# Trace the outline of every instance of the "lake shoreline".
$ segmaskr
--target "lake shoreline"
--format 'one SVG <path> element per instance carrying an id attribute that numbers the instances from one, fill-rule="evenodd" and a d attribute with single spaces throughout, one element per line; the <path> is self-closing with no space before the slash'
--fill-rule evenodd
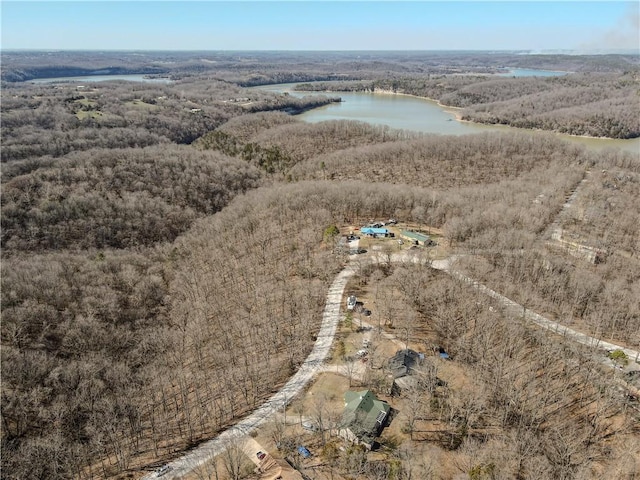
<path id="1" fill-rule="evenodd" d="M 441 108 L 446 111 L 453 114 L 458 121 L 463 121 L 462 117 L 458 111 L 464 110 L 460 107 L 448 106 L 433 98 L 404 93 L 392 91 L 392 90 L 379 89 L 375 88 L 371 93 L 378 94 L 382 94 L 399 95 L 411 97 L 420 99 L 427 100 L 434 103 Z M 472 123 L 478 123 L 476 122 L 469 122 Z"/>
<path id="2" fill-rule="evenodd" d="M 322 113 L 323 108 L 312 109 L 302 114 L 301 120 L 313 122 L 343 118 L 377 124 L 383 124 L 392 128 L 408 130 L 425 133 L 430 133 L 448 135 L 459 135 L 479 133 L 486 131 L 520 132 L 535 135 L 543 134 L 552 135 L 558 138 L 596 151 L 604 148 L 609 149 L 617 149 L 631 154 L 640 159 L 640 138 L 624 139 L 615 139 L 608 137 L 599 137 L 583 135 L 573 135 L 552 130 L 517 127 L 498 123 L 484 123 L 468 120 L 462 118 L 464 108 L 445 105 L 432 98 L 385 89 L 371 89 L 355 91 L 335 91 L 331 90 L 299 91 L 294 89 L 298 83 L 272 84 L 253 88 L 280 93 L 285 92 L 301 96 L 313 94 L 341 95 L 346 114 L 342 115 L 338 112 L 334 115 Z M 421 109 L 406 109 L 404 105 L 400 105 L 396 108 L 403 115 L 396 115 L 392 112 L 390 117 L 380 116 L 380 108 L 376 106 L 374 110 L 347 109 L 351 104 L 351 95 L 356 97 L 363 95 L 370 98 L 369 102 L 385 104 L 390 101 L 383 98 L 404 97 L 409 102 L 425 102 L 423 114 Z M 456 127 L 452 129 L 443 127 L 442 118 L 426 128 L 407 126 L 405 119 L 424 115 L 428 119 L 430 109 L 436 109 L 446 118 L 445 123 Z M 469 129 L 469 131 L 461 131 L 460 126 Z M 359 105 L 360 99 L 354 105 Z"/>
<path id="3" fill-rule="evenodd" d="M 445 111 L 454 115 L 456 121 L 477 125 L 485 125 L 507 127 L 532 132 L 544 132 L 562 135 L 564 135 L 575 138 L 581 138 L 599 140 L 608 140 L 621 141 L 637 139 L 639 137 L 627 138 L 601 137 L 586 135 L 576 135 L 554 130 L 548 130 L 536 128 L 526 128 L 513 126 L 508 124 L 479 122 L 462 118 L 461 111 L 465 108 L 446 105 L 433 98 L 399 92 L 395 92 L 391 90 L 379 89 L 375 89 L 370 93 L 378 94 L 401 95 L 430 101 L 434 103 Z"/>

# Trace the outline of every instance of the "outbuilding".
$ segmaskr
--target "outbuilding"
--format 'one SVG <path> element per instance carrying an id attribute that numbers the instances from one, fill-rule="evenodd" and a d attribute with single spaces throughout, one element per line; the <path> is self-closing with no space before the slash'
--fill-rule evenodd
<path id="1" fill-rule="evenodd" d="M 401 238 L 402 238 L 413 244 L 418 245 L 430 245 L 431 241 L 430 236 L 417 232 L 409 230 L 403 230 L 400 234 Z"/>

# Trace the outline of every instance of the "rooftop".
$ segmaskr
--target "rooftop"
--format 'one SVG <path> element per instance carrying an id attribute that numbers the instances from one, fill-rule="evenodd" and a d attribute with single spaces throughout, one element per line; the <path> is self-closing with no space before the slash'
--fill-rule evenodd
<path id="1" fill-rule="evenodd" d="M 363 226 L 360 230 L 362 234 L 368 234 L 385 235 L 389 233 L 388 229 L 384 228 L 364 227 Z"/>
<path id="2" fill-rule="evenodd" d="M 427 242 L 430 240 L 430 236 L 421 233 L 408 230 L 404 230 L 401 232 L 401 236 L 422 242 Z"/>
<path id="3" fill-rule="evenodd" d="M 357 391 L 359 392 L 349 391 L 344 393 L 345 405 L 343 419 L 345 426 L 349 427 L 356 436 L 360 438 L 367 437 L 373 437 L 377 435 L 382 427 L 390 410 L 390 406 L 387 402 L 380 400 L 369 390 Z"/>
<path id="4" fill-rule="evenodd" d="M 402 350 L 398 350 L 394 356 L 390 358 L 387 365 L 395 378 L 400 378 L 410 373 L 410 371 L 424 359 L 424 354 L 422 354 L 410 349 L 404 349 Z"/>

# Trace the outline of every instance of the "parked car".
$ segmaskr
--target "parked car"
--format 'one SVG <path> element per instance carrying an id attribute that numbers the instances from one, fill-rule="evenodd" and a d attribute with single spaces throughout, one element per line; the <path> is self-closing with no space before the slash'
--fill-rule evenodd
<path id="1" fill-rule="evenodd" d="M 347 310 L 350 311 L 354 310 L 357 304 L 357 297 L 354 295 L 350 295 L 347 299 Z"/>
<path id="2" fill-rule="evenodd" d="M 171 469 L 172 468 L 168 465 L 164 465 L 162 466 L 156 470 L 156 477 L 160 477 L 164 475 L 170 471 Z"/>
<path id="3" fill-rule="evenodd" d="M 310 452 L 307 448 L 303 446 L 299 446 L 297 450 L 298 450 L 299 454 L 303 456 L 304 458 L 308 458 L 311 457 L 311 453 Z"/>
<path id="4" fill-rule="evenodd" d="M 319 429 L 316 424 L 310 421 L 305 421 L 303 422 L 302 423 L 302 428 L 309 431 L 315 432 L 319 430 Z"/>
<path id="5" fill-rule="evenodd" d="M 355 355 L 357 358 L 361 358 L 367 355 L 368 353 L 366 349 L 360 349 L 362 350 L 358 350 Z"/>
<path id="6" fill-rule="evenodd" d="M 260 451 L 256 453 L 258 460 L 262 460 L 266 457 L 266 453 L 261 451 Z"/>

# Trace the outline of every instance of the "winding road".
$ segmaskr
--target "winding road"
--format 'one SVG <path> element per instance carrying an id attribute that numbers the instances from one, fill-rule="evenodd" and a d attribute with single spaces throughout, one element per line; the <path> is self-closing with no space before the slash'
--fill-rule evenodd
<path id="1" fill-rule="evenodd" d="M 640 358 L 640 352 L 590 336 L 572 329 L 532 311 L 487 287 L 455 271 L 451 271 L 450 274 L 470 284 L 479 291 L 497 300 L 504 306 L 507 313 L 514 317 L 522 317 L 536 324 L 540 327 L 554 332 L 581 344 L 598 349 L 607 351 L 614 350 L 622 350 L 626 354 L 628 358 L 637 362 Z"/>
<path id="2" fill-rule="evenodd" d="M 349 279 L 355 272 L 355 268 L 348 264 L 335 278 L 328 291 L 321 327 L 317 339 L 311 352 L 295 375 L 275 394 L 251 414 L 213 439 L 202 444 L 190 452 L 168 464 L 170 470 L 160 478 L 167 479 L 181 478 L 202 465 L 216 456 L 224 452 L 229 444 L 235 442 L 249 434 L 265 422 L 273 415 L 281 411 L 309 382 L 316 374 L 322 370 L 323 364 L 330 351 L 340 317 L 340 308 L 345 287 Z M 157 478 L 157 474 L 153 472 L 142 478 L 147 479 Z"/>

